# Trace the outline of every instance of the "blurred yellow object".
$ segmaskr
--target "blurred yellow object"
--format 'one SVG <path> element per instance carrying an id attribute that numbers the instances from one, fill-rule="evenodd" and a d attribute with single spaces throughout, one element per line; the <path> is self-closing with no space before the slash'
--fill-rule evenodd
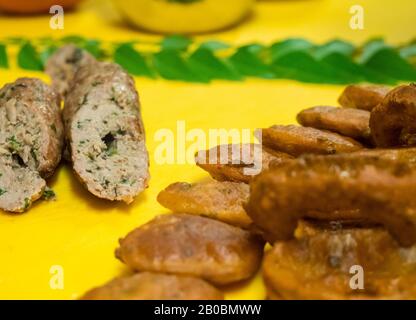
<path id="1" fill-rule="evenodd" d="M 119 7 L 123 15 L 133 24 L 137 26 L 154 32 L 171 34 L 176 33 L 184 34 L 191 33 L 201 33 L 225 28 L 237 23 L 249 14 L 254 5 L 255 0 L 229 0 L 225 1 L 221 0 L 114 0 L 115 4 Z"/>
<path id="2" fill-rule="evenodd" d="M 79 0 L 11 0 L 13 1 L 7 0 L 0 0 L 0 10 L 9 13 L 26 14 L 43 13 L 48 14 L 51 6 L 56 5 L 60 5 L 65 8 L 69 8 L 81 1 Z"/>

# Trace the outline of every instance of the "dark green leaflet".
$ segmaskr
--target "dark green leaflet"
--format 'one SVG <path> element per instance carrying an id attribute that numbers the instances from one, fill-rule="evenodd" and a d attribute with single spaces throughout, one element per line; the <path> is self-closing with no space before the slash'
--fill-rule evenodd
<path id="1" fill-rule="evenodd" d="M 257 77 L 262 78 L 271 79 L 275 78 L 275 74 L 273 71 L 271 66 L 264 62 L 261 58 L 260 53 L 261 49 L 256 45 L 247 45 L 239 48 L 228 60 L 235 68 L 239 72 L 245 76 Z"/>
<path id="2" fill-rule="evenodd" d="M 8 58 L 6 50 L 6 46 L 4 44 L 0 44 L 0 68 L 5 68 L 6 70 L 9 66 Z"/>
<path id="3" fill-rule="evenodd" d="M 154 65 L 160 76 L 166 79 L 171 80 L 180 80 L 190 82 L 209 82 L 203 75 L 199 75 L 192 70 L 189 65 L 186 59 L 178 52 L 174 50 L 163 50 L 154 55 Z"/>
<path id="4" fill-rule="evenodd" d="M 164 50 L 171 50 L 186 51 L 191 44 L 192 40 L 186 37 L 178 35 L 174 35 L 164 38 L 161 42 L 161 49 Z"/>
<path id="5" fill-rule="evenodd" d="M 22 45 L 18 54 L 18 64 L 22 69 L 39 71 L 43 70 L 44 67 L 39 54 L 38 53 L 35 48 L 30 42 L 27 42 Z"/>
<path id="6" fill-rule="evenodd" d="M 149 67 L 148 63 L 143 55 L 133 48 L 132 44 L 123 44 L 116 48 L 114 55 L 114 61 L 120 65 L 126 70 L 130 73 L 134 75 L 139 76 L 155 77 L 154 71 Z"/>
<path id="7" fill-rule="evenodd" d="M 215 54 L 211 50 L 201 47 L 191 54 L 188 60 L 190 67 L 195 73 L 204 75 L 210 80 L 216 79 L 231 80 L 242 80 L 242 76 L 237 72 L 231 64 L 215 56 Z"/>
<path id="8" fill-rule="evenodd" d="M 9 60 L 7 46 L 19 46 L 18 64 L 21 68 L 31 70 L 41 70 L 49 57 L 61 45 L 72 43 L 93 54 L 99 60 L 113 60 L 133 75 L 150 78 L 163 78 L 167 80 L 206 83 L 216 80 L 238 81 L 248 77 L 268 79 L 293 79 L 301 82 L 335 84 L 342 84 L 366 82 L 392 85 L 402 81 L 416 81 L 416 43 L 412 42 L 396 47 L 389 46 L 381 39 L 372 39 L 362 46 L 357 46 L 338 38 L 319 45 L 302 38 L 289 38 L 267 46 L 260 44 L 248 44 L 236 48 L 229 44 L 221 41 L 211 40 L 196 44 L 191 38 L 179 35 L 169 36 L 158 42 L 150 43 L 149 49 L 142 49 L 140 40 L 118 43 L 108 43 L 95 39 L 89 39 L 75 35 L 59 39 L 45 38 L 34 39 L 30 42 L 23 38 L 7 38 L 0 42 L 0 68 L 9 68 Z M 194 2 L 190 1 L 178 1 L 184 3 Z"/>

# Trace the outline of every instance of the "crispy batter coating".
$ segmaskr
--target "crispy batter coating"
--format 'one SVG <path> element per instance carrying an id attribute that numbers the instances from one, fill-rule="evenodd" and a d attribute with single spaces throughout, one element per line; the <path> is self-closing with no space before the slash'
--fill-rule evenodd
<path id="1" fill-rule="evenodd" d="M 371 142 L 371 136 L 369 123 L 370 119 L 370 111 L 348 108 L 342 108 L 326 106 L 319 106 L 304 110 L 298 114 L 297 119 L 300 124 L 306 127 L 312 127 L 318 129 L 328 130 L 365 142 Z"/>
<path id="2" fill-rule="evenodd" d="M 181 214 L 172 214 L 158 217 L 147 224 L 133 231 L 120 241 L 120 247 L 116 252 L 116 256 L 132 269 L 140 271 L 162 272 L 172 274 L 178 274 L 199 277 L 213 283 L 222 285 L 237 282 L 252 277 L 258 270 L 262 257 L 264 245 L 262 240 L 248 231 L 214 220 L 197 216 Z"/>
<path id="3" fill-rule="evenodd" d="M 223 293 L 208 283 L 201 279 L 191 277 L 144 272 L 130 276 L 121 278 L 117 278 L 100 287 L 92 289 L 81 298 L 83 300 L 224 300 Z"/>
<path id="4" fill-rule="evenodd" d="M 323 229 L 309 226 L 307 230 L 303 231 L 298 239 L 285 242 L 277 242 L 273 248 L 266 254 L 263 264 L 263 274 L 265 283 L 271 299 L 279 295 L 285 299 L 416 299 L 416 293 L 414 289 L 416 285 L 416 246 L 405 249 L 400 247 L 383 228 L 363 228 Z M 364 289 L 349 286 L 351 284 L 360 284 L 352 277 L 363 270 Z M 354 266 L 362 266 L 362 270 L 350 269 Z"/>
<path id="5" fill-rule="evenodd" d="M 251 226 L 252 222 L 245 211 L 243 205 L 249 199 L 249 186 L 243 183 L 211 181 L 209 182 L 192 184 L 181 182 L 175 183 L 169 186 L 159 194 L 157 199 L 160 204 L 174 212 L 178 213 L 185 212 L 188 214 L 203 216 L 221 221 L 233 225 L 240 227 L 247 228 Z"/>
<path id="6" fill-rule="evenodd" d="M 345 108 L 352 108 L 361 109 L 365 110 L 370 111 L 374 108 L 380 103 L 390 90 L 390 88 L 385 86 L 373 85 L 351 85 L 346 87 L 339 99 L 339 104 Z"/>
<path id="7" fill-rule="evenodd" d="M 262 129 L 262 137 L 263 145 L 274 150 L 284 152 L 294 156 L 299 156 L 305 154 L 326 154 L 347 153 L 363 149 L 363 146 L 358 142 L 350 138 L 339 135 L 339 134 L 313 128 L 290 125 L 286 126 L 276 125 L 266 129 Z"/>
<path id="8" fill-rule="evenodd" d="M 357 159 L 356 161 L 360 161 L 359 158 L 363 161 L 369 160 L 369 162 L 373 161 L 382 160 L 387 160 L 395 162 L 404 162 L 410 166 L 416 166 L 416 148 L 410 148 L 381 149 L 366 149 L 346 154 L 342 154 L 342 157 L 346 159 Z M 269 166 L 271 168 L 276 168 L 287 163 L 275 162 L 272 161 Z"/>
<path id="9" fill-rule="evenodd" d="M 416 241 L 416 174 L 415 167 L 407 162 L 393 161 L 382 158 L 364 158 L 348 156 L 336 155 L 334 156 L 313 156 L 301 158 L 286 165 L 282 165 L 260 175 L 251 183 L 250 197 L 246 210 L 253 222 L 265 232 L 265 236 L 269 241 L 286 240 L 293 238 L 293 233 L 300 218 L 311 217 L 326 220 L 344 219 L 342 212 L 346 212 L 351 216 L 351 210 L 359 210 L 358 218 L 362 217 L 366 221 L 383 224 L 398 241 L 404 246 L 413 245 Z"/>
<path id="10" fill-rule="evenodd" d="M 371 112 L 370 125 L 374 141 L 378 147 L 391 147 L 414 146 L 416 145 L 416 84 L 410 84 L 397 87 L 389 93 L 377 107 Z"/>
<path id="11" fill-rule="evenodd" d="M 221 145 L 205 151 L 198 152 L 195 158 L 196 164 L 203 169 L 210 173 L 213 178 L 219 181 L 228 181 L 249 183 L 253 177 L 262 171 L 267 170 L 271 161 L 278 162 L 283 162 L 294 157 L 285 153 L 271 150 L 263 146 L 256 144 L 236 144 L 234 145 Z M 258 170 L 252 171 L 256 163 L 258 163 Z M 247 169 L 252 169 L 248 171 Z"/>

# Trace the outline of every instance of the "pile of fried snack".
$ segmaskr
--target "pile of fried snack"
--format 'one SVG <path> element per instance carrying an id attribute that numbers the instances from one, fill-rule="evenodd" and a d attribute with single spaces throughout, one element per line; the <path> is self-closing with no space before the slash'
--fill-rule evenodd
<path id="1" fill-rule="evenodd" d="M 171 185 L 159 194 L 158 202 L 175 213 L 161 216 L 133 231 L 121 241 L 115 255 L 137 274 L 118 279 L 85 294 L 84 299 L 222 299 L 221 287 L 253 277 L 261 267 L 269 299 L 416 299 L 416 85 L 410 83 L 393 89 L 368 85 L 354 85 L 346 88 L 339 100 L 342 107 L 319 106 L 302 111 L 298 116 L 299 127 L 278 125 L 262 130 L 262 145 L 249 145 L 252 154 L 259 147 L 262 153 L 262 172 L 256 176 L 247 175 L 245 170 L 254 164 L 249 161 L 239 161 L 233 145 L 226 146 L 228 161 L 205 161 L 225 148 L 219 147 L 197 154 L 196 163 L 211 174 L 214 180 L 195 184 L 177 183 Z M 264 245 L 270 243 L 263 258 Z"/>

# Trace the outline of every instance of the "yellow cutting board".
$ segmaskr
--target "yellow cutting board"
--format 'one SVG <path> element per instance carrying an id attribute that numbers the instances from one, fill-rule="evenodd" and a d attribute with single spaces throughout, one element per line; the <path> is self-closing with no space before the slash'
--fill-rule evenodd
<path id="1" fill-rule="evenodd" d="M 50 183 L 57 195 L 57 202 L 38 202 L 28 213 L 21 215 L 0 214 L 0 299 L 76 299 L 87 290 L 126 272 L 126 268 L 114 257 L 117 240 L 134 228 L 150 220 L 156 215 L 168 212 L 156 202 L 157 193 L 172 182 L 181 181 L 193 182 L 206 178 L 207 174 L 193 165 L 162 165 L 155 163 L 153 156 L 158 143 L 154 136 L 159 129 L 167 128 L 176 132 L 177 120 L 184 120 L 188 129 L 200 128 L 207 132 L 209 128 L 241 129 L 293 123 L 297 112 L 303 108 L 318 105 L 335 105 L 342 86 L 304 84 L 282 80 L 271 81 L 254 79 L 239 83 L 217 81 L 209 85 L 136 78 L 136 85 L 141 97 L 148 146 L 151 157 L 151 176 L 150 187 L 130 206 L 109 203 L 95 198 L 87 193 L 74 177 L 68 165 L 63 164 Z M 273 41 L 289 37 L 304 37 L 318 43 L 337 37 L 359 44 L 371 37 L 382 36 L 389 42 L 395 44 L 408 41 L 415 36 L 414 27 L 416 4 L 415 0 L 363 0 L 359 1 L 335 0 L 260 1 L 252 17 L 239 27 L 210 35 L 200 36 L 196 40 L 219 39 L 238 44 L 256 41 L 268 44 Z M 146 34 L 129 28 L 117 21 L 107 1 L 88 1 L 75 12 L 66 14 L 64 31 L 54 31 L 49 28 L 49 17 L 0 17 L 0 38 L 11 36 L 39 37 L 44 36 L 58 37 L 75 34 L 109 40 L 130 40 L 134 38 L 156 40 L 159 36 Z M 226 288 L 227 299 L 264 299 L 265 293 L 260 274 L 255 279 L 240 285 Z M 365 30 L 352 30 L 349 26 L 350 6 L 361 3 L 365 11 Z M 12 67 L 11 70 L 0 70 L 0 86 L 22 76 L 33 76 L 48 80 L 42 73 L 28 72 Z M 63 271 L 63 287 L 58 286 L 54 274 Z"/>

